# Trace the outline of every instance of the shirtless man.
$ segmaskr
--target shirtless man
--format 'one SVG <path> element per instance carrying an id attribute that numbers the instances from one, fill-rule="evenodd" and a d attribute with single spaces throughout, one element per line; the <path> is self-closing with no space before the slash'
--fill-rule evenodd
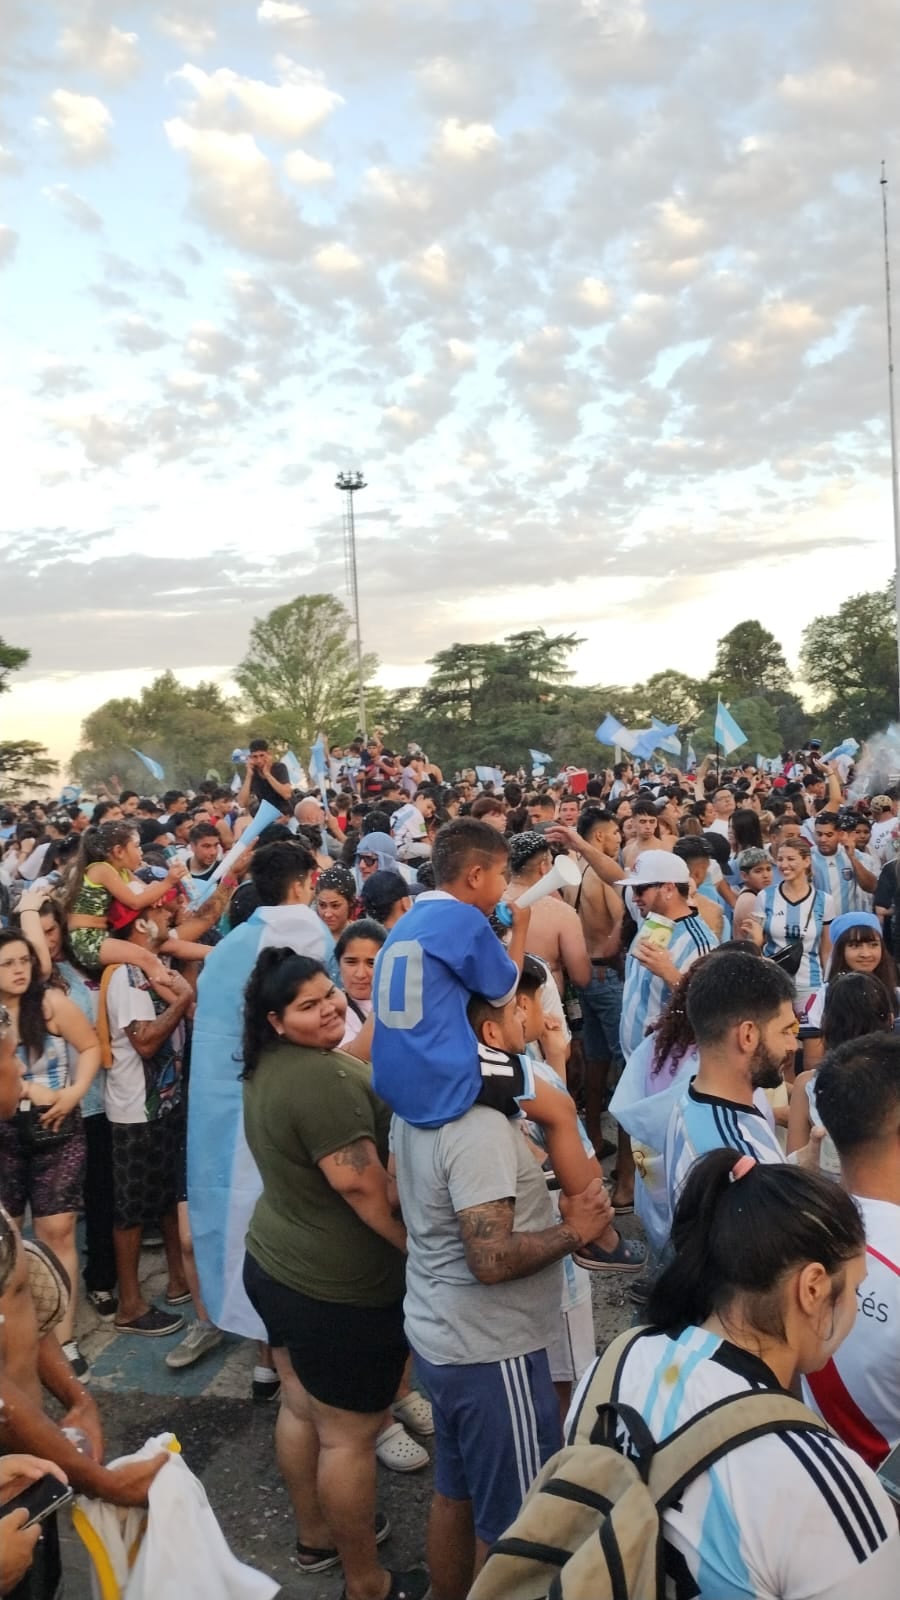
<path id="1" fill-rule="evenodd" d="M 660 848 L 658 816 L 654 800 L 642 799 L 635 802 L 633 807 L 634 837 L 625 847 L 623 855 L 623 864 L 627 870 L 631 870 L 640 853 L 646 850 Z"/>
<path id="2" fill-rule="evenodd" d="M 27 1259 L 16 1226 L 0 1208 L 0 1444 L 0 1452 L 27 1453 L 60 1466 L 75 1491 L 122 1506 L 146 1506 L 150 1484 L 169 1458 L 167 1451 L 148 1461 L 118 1467 L 111 1471 L 103 1466 L 103 1439 L 96 1403 L 75 1377 L 52 1331 L 41 1338 L 29 1285 Z M 51 1578 L 59 1559 L 56 1526 L 52 1518 L 44 1522 L 41 1557 Z M 81 1454 L 60 1429 L 75 1426 L 88 1435 L 94 1458 Z M 65 1411 L 58 1426 L 43 1413 L 42 1384 L 60 1403 Z"/>
<path id="3" fill-rule="evenodd" d="M 610 1095 L 609 1076 L 614 1066 L 617 1077 L 624 1064 L 619 1039 L 622 998 L 622 928 L 625 904 L 616 883 L 622 876 L 619 827 L 613 815 L 599 807 L 588 806 L 580 814 L 577 830 L 557 826 L 546 834 L 550 842 L 567 845 L 584 871 L 581 884 L 572 897 L 580 919 L 591 964 L 590 983 L 580 988 L 583 1028 L 585 1125 L 597 1152 L 612 1153 L 612 1147 L 602 1133 L 602 1120 Z M 629 1137 L 619 1130 L 614 1205 L 622 1211 L 633 1206 L 634 1165 Z"/>
<path id="4" fill-rule="evenodd" d="M 591 966 L 578 914 L 556 894 L 549 894 L 533 906 L 528 933 L 528 950 L 548 964 L 561 995 L 567 974 L 577 987 L 582 988 L 590 982 Z M 552 864 L 551 852 L 545 836 L 535 831 L 512 836 L 509 842 L 510 883 L 504 898 L 513 904 L 525 890 L 531 887 L 550 871 Z"/>

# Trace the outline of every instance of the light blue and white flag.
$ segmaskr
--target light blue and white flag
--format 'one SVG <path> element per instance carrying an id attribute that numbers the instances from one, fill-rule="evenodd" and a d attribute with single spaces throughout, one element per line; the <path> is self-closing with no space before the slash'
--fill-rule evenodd
<path id="1" fill-rule="evenodd" d="M 845 739 L 825 756 L 824 760 L 828 761 L 835 760 L 844 756 L 851 757 L 855 757 L 860 748 L 859 743 L 854 738 L 850 737 Z"/>
<path id="2" fill-rule="evenodd" d="M 305 788 L 305 777 L 300 763 L 296 755 L 291 749 L 284 753 L 281 759 L 287 771 L 289 780 L 294 789 Z"/>
<path id="3" fill-rule="evenodd" d="M 630 748 L 630 753 L 639 760 L 649 760 L 659 745 L 659 735 L 656 729 L 652 728 L 632 731 L 629 735 L 632 741 L 631 746 L 622 746 L 626 749 Z"/>
<path id="4" fill-rule="evenodd" d="M 62 790 L 59 799 L 59 803 L 65 805 L 77 803 L 80 799 L 82 792 L 82 785 L 65 785 Z"/>
<path id="5" fill-rule="evenodd" d="M 151 775 L 157 782 L 161 782 L 165 781 L 165 773 L 163 768 L 157 761 L 138 750 L 133 747 L 129 747 L 144 765 Z"/>
<path id="6" fill-rule="evenodd" d="M 651 725 L 660 735 L 656 748 L 674 756 L 680 756 L 682 751 L 681 741 L 676 737 L 678 724 L 668 725 L 651 715 Z"/>
<path id="7" fill-rule="evenodd" d="M 717 706 L 714 725 L 714 740 L 719 747 L 726 756 L 746 742 L 746 736 L 719 696 Z"/>
<path id="8" fill-rule="evenodd" d="M 493 783 L 497 788 L 502 788 L 504 782 L 503 773 L 499 768 L 487 766 L 476 766 L 475 771 L 479 782 L 483 785 L 489 782 Z"/>
<path id="9" fill-rule="evenodd" d="M 268 946 L 285 947 L 323 962 L 333 979 L 339 982 L 331 933 L 308 906 L 261 907 L 209 952 L 199 979 L 193 1035 L 187 1145 L 188 1196 L 195 1256 L 204 1301 L 216 1326 L 233 1333 L 265 1341 L 266 1331 L 244 1293 L 242 1274 L 247 1228 L 262 1187 L 258 1170 L 245 1140 L 241 1081 L 244 992 L 260 951 Z"/>
<path id="10" fill-rule="evenodd" d="M 545 769 L 549 767 L 552 763 L 553 759 L 549 754 L 533 749 L 529 749 L 529 753 L 533 766 Z"/>
<path id="11" fill-rule="evenodd" d="M 323 802 L 327 806 L 327 791 L 328 759 L 325 745 L 324 736 L 320 733 L 311 747 L 309 765 L 309 771 L 310 783 L 315 785 L 319 788 Z"/>
<path id="12" fill-rule="evenodd" d="M 261 801 L 255 815 L 236 843 L 230 848 L 218 863 L 211 877 L 206 880 L 186 879 L 185 884 L 191 883 L 190 890 L 192 906 L 196 907 L 206 899 L 215 889 L 219 880 L 229 872 L 232 866 L 269 824 L 280 819 L 281 813 L 271 802 Z"/>
<path id="13" fill-rule="evenodd" d="M 690 772 L 696 769 L 697 765 L 697 759 L 696 754 L 690 742 L 688 742 L 686 749 L 686 770 Z"/>
<path id="14" fill-rule="evenodd" d="M 235 749 L 232 753 L 231 759 L 233 765 L 245 764 L 249 759 L 250 753 L 249 749 Z"/>
<path id="15" fill-rule="evenodd" d="M 616 718 L 608 714 L 595 731 L 595 737 L 599 743 L 614 747 L 618 745 L 628 750 L 629 746 L 623 742 L 623 735 L 625 739 L 631 738 L 628 732 Z"/>

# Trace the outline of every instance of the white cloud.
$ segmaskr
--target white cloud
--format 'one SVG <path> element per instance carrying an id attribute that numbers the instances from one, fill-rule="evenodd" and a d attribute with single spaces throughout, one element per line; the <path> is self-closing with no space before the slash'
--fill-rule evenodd
<path id="1" fill-rule="evenodd" d="M 499 137 L 493 126 L 487 123 L 475 122 L 464 123 L 454 116 L 445 120 L 441 126 L 439 137 L 439 148 L 444 155 L 455 161 L 468 162 L 476 161 L 496 151 L 500 143 Z"/>
<path id="2" fill-rule="evenodd" d="M 298 149 L 286 154 L 284 161 L 284 168 L 286 175 L 291 182 L 301 186 L 315 185 L 330 181 L 334 175 L 334 168 L 328 161 L 315 158 L 302 150 Z"/>
<path id="3" fill-rule="evenodd" d="M 68 159 L 75 164 L 87 164 L 106 157 L 111 149 L 109 133 L 113 121 L 111 113 L 99 98 L 58 88 L 49 96 L 49 106 L 54 123 L 63 141 Z"/>
<path id="4" fill-rule="evenodd" d="M 310 17 L 310 12 L 304 6 L 291 3 L 286 0 L 262 0 L 257 9 L 257 18 L 262 23 L 270 23 L 288 25 L 307 22 Z"/>
<path id="5" fill-rule="evenodd" d="M 42 194 L 56 205 L 73 225 L 84 232 L 101 232 L 104 226 L 102 217 L 91 204 L 65 184 L 55 184 L 42 189 Z"/>
<path id="6" fill-rule="evenodd" d="M 114 325 L 114 338 L 119 347 L 134 355 L 159 349 L 168 342 L 168 335 L 161 329 L 151 324 L 142 316 L 136 314 L 123 317 Z"/>
<path id="7" fill-rule="evenodd" d="M 334 241 L 317 250 L 314 257 L 315 262 L 322 272 L 339 277 L 347 274 L 359 272 L 363 264 L 361 258 L 339 241 Z"/>
<path id="8" fill-rule="evenodd" d="M 0 267 L 9 264 L 15 255 L 18 247 L 19 235 L 12 227 L 6 224 L 0 223 Z"/>
<path id="9" fill-rule="evenodd" d="M 115 84 L 123 83 L 135 75 L 140 66 L 137 34 L 120 30 L 110 23 L 105 24 L 98 20 L 87 19 L 79 24 L 70 25 L 63 30 L 59 42 L 60 53 L 66 63 L 95 73 Z"/>
<path id="10" fill-rule="evenodd" d="M 162 14 L 156 18 L 155 25 L 160 32 L 187 50 L 196 53 L 201 53 L 210 48 L 216 42 L 217 36 L 216 28 L 208 18 L 201 14 L 171 11 Z"/>
<path id="11" fill-rule="evenodd" d="M 195 97 L 188 113 L 188 120 L 198 127 L 220 129 L 230 132 L 246 132 L 279 140 L 294 141 L 321 125 L 342 102 L 342 97 L 329 89 L 320 75 L 285 58 L 279 58 L 278 67 L 281 81 L 275 84 L 247 77 L 229 68 L 220 68 L 210 73 L 188 63 L 172 76 L 192 88 Z"/>
<path id="12" fill-rule="evenodd" d="M 192 183 L 192 203 L 198 216 L 211 230 L 249 252 L 293 259 L 305 238 L 298 213 L 278 186 L 274 167 L 250 134 L 198 128 L 179 118 L 165 122 L 166 133 L 172 148 L 187 155 Z"/>

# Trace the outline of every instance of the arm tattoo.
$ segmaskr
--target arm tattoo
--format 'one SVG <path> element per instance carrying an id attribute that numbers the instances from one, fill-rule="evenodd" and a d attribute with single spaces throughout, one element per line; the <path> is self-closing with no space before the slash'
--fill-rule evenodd
<path id="1" fill-rule="evenodd" d="M 468 1268 L 480 1283 L 493 1284 L 530 1276 L 563 1257 L 579 1246 L 580 1238 L 576 1231 L 564 1223 L 536 1232 L 517 1233 L 513 1231 L 514 1200 L 508 1198 L 465 1209 L 457 1215 Z"/>
<path id="2" fill-rule="evenodd" d="M 370 1167 L 372 1163 L 372 1156 L 368 1139 L 361 1139 L 332 1153 L 332 1158 L 337 1166 L 348 1167 L 358 1174 Z"/>

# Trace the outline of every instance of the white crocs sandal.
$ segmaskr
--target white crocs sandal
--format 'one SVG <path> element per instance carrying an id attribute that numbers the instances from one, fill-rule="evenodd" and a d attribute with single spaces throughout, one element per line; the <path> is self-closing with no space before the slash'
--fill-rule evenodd
<path id="1" fill-rule="evenodd" d="M 414 1391 L 392 1405 L 392 1413 L 405 1427 L 422 1436 L 431 1436 L 435 1432 L 431 1402 L 420 1393 Z"/>
<path id="2" fill-rule="evenodd" d="M 382 1431 L 376 1441 L 376 1455 L 381 1464 L 392 1471 L 400 1473 L 410 1473 L 420 1470 L 429 1464 L 429 1455 L 425 1449 L 407 1434 L 401 1422 L 396 1422 Z"/>

